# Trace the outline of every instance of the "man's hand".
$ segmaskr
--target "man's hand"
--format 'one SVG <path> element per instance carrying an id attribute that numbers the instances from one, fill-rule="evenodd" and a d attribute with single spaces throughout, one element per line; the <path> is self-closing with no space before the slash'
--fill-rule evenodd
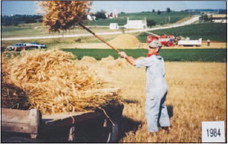
<path id="1" fill-rule="evenodd" d="M 127 62 L 128 62 L 132 65 L 135 66 L 135 59 L 134 58 L 129 56 L 124 52 L 122 52 L 122 51 L 118 53 L 121 58 L 125 58 Z"/>
<path id="2" fill-rule="evenodd" d="M 128 55 L 124 52 L 120 52 L 118 53 L 121 58 L 126 58 L 127 56 Z"/>

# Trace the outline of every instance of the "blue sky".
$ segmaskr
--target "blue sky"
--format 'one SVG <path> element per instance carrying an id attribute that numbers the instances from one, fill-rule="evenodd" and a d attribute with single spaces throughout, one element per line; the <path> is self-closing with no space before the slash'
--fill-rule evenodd
<path id="1" fill-rule="evenodd" d="M 102 9 L 108 12 L 115 10 L 119 12 L 133 12 L 150 11 L 153 9 L 162 11 L 167 9 L 168 7 L 169 9 L 178 11 L 188 9 L 226 9 L 226 1 L 94 1 L 92 7 L 91 11 L 93 12 L 98 11 Z M 37 7 L 35 2 L 33 1 L 2 1 L 2 15 L 21 14 L 37 14 Z"/>

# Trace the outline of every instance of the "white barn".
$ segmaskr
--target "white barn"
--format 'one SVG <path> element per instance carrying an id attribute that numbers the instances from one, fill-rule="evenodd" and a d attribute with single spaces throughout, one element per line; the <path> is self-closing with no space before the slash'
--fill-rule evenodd
<path id="1" fill-rule="evenodd" d="M 127 24 L 123 26 L 127 29 L 143 29 L 147 28 L 147 23 L 146 18 L 143 20 L 129 20 L 129 16 L 127 19 Z"/>
<path id="2" fill-rule="evenodd" d="M 111 30 L 115 29 L 119 29 L 119 27 L 118 23 L 111 23 L 110 22 L 109 29 L 113 29 Z"/>

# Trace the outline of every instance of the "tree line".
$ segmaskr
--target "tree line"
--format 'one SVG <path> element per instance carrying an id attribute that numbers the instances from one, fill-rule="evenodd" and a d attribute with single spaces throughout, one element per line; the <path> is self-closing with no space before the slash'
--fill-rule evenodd
<path id="1" fill-rule="evenodd" d="M 2 16 L 2 26 L 8 26 L 12 25 L 16 26 L 20 24 L 29 23 L 33 23 L 42 22 L 42 16 L 40 15 L 15 15 L 11 16 Z"/>
<path id="2" fill-rule="evenodd" d="M 40 15 L 15 15 L 11 16 L 2 16 L 2 26 L 10 26 L 12 25 L 16 26 L 20 24 L 29 23 L 35 23 L 42 22 L 42 16 Z M 91 14 L 97 18 L 95 19 L 106 19 L 105 13 L 107 13 L 103 10 L 99 11 L 95 12 L 97 13 Z M 152 20 L 148 20 L 147 23 L 148 21 L 149 26 L 156 25 L 156 22 Z M 162 12 L 159 10 L 156 12 L 154 9 L 150 12 L 155 13 L 157 13 L 159 16 Z M 169 7 L 168 9 L 167 7 L 166 12 L 170 12 L 172 11 Z M 119 13 L 121 14 L 125 13 L 123 12 Z"/>

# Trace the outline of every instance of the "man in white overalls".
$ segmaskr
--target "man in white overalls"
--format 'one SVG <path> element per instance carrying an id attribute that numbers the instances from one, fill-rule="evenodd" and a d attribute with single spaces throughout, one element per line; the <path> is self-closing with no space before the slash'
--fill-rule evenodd
<path id="1" fill-rule="evenodd" d="M 146 67 L 146 100 L 145 107 L 147 123 L 147 128 L 148 132 L 157 132 L 159 131 L 159 127 L 166 129 L 170 126 L 170 122 L 168 113 L 167 108 L 165 105 L 165 101 L 168 90 L 167 83 L 166 84 L 165 74 L 164 61 L 162 57 L 158 53 L 161 48 L 161 44 L 158 40 L 154 40 L 149 44 L 147 57 L 142 59 L 138 59 L 136 60 L 132 57 L 128 56 L 125 52 L 121 52 L 119 53 L 120 57 L 124 58 L 131 64 L 137 67 Z"/>

